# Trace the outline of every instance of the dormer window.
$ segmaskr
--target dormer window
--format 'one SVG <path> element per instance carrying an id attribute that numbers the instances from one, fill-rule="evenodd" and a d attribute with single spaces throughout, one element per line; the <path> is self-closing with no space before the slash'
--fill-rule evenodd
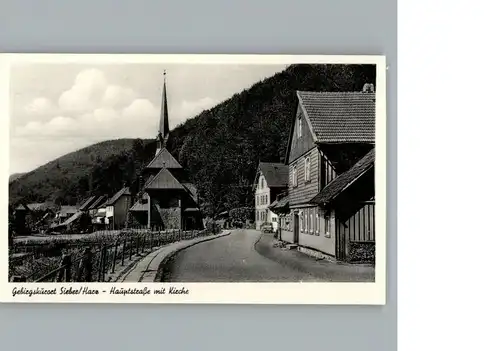
<path id="1" fill-rule="evenodd" d="M 299 116 L 297 122 L 297 137 L 300 138 L 302 137 L 302 118 L 303 117 Z"/>

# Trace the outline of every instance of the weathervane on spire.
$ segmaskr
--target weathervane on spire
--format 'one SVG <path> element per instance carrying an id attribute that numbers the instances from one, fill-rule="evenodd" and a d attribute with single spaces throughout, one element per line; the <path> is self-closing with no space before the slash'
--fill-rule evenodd
<path id="1" fill-rule="evenodd" d="M 164 69 L 163 71 L 164 83 L 166 80 L 166 69 Z"/>

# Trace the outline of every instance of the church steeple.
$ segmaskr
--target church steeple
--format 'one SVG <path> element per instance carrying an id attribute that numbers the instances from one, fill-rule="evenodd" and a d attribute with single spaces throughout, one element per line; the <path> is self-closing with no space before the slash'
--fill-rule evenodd
<path id="1" fill-rule="evenodd" d="M 162 96 L 160 117 L 159 130 L 157 137 L 157 147 L 156 154 L 158 154 L 161 149 L 166 147 L 166 145 L 169 135 L 168 107 L 167 103 L 166 88 L 166 71 L 164 70 L 163 74 L 164 78 Z"/>

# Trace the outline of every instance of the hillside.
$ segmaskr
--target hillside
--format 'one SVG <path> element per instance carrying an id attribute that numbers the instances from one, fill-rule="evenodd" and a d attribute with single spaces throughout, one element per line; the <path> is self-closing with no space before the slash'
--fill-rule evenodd
<path id="1" fill-rule="evenodd" d="M 251 186 L 259 160 L 271 162 L 283 161 L 290 126 L 296 107 L 296 90 L 329 91 L 360 91 L 365 82 L 375 82 L 375 66 L 346 65 L 293 65 L 287 69 L 237 94 L 211 109 L 203 112 L 174 129 L 169 140 L 169 150 L 190 173 L 193 181 L 197 186 L 204 212 L 210 215 L 239 206 L 254 206 Z M 95 193 L 110 194 L 119 189 L 125 181 L 132 185 L 133 191 L 137 190 L 139 171 L 154 154 L 155 145 L 149 140 L 123 139 L 103 142 L 64 156 L 22 176 L 10 184 L 10 204 L 23 200 L 29 201 L 43 201 L 48 199 L 61 203 L 73 204 L 79 201 L 91 191 Z"/>
<path id="2" fill-rule="evenodd" d="M 9 176 L 9 184 L 23 175 L 25 174 L 23 173 L 15 173 Z"/>
<path id="3" fill-rule="evenodd" d="M 32 202 L 52 201 L 58 204 L 69 204 L 73 205 L 81 201 L 89 194 L 111 194 L 115 192 L 126 182 L 133 180 L 143 166 L 142 159 L 147 160 L 154 152 L 154 144 L 152 140 L 130 139 L 119 139 L 98 143 L 63 156 L 17 178 L 9 184 L 9 203 L 15 205 L 21 201 Z"/>

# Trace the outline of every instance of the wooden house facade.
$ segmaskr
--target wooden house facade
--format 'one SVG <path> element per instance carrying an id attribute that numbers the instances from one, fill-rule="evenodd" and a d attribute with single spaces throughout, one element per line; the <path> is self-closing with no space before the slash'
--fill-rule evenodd
<path id="1" fill-rule="evenodd" d="M 129 188 L 125 186 L 121 189 L 108 200 L 106 204 L 106 215 L 105 224 L 109 230 L 115 230 L 122 229 L 126 227 L 127 217 L 128 212 L 131 205 L 131 194 Z"/>
<path id="2" fill-rule="evenodd" d="M 289 137 L 286 156 L 289 173 L 288 186 L 288 195 L 272 205 L 280 215 L 280 237 L 284 241 L 322 252 L 342 260 L 350 260 L 351 250 L 347 244 L 351 239 L 351 235 L 356 235 L 355 239 L 360 241 L 359 224 L 353 232 L 345 229 L 354 227 L 344 225 L 350 221 L 360 221 L 362 216 L 373 212 L 372 203 L 366 203 L 367 209 L 360 209 L 355 214 L 343 209 L 351 207 L 350 202 L 358 201 L 348 195 L 340 194 L 333 199 L 324 200 L 329 196 L 324 195 L 343 174 L 353 169 L 357 163 L 373 151 L 375 140 L 375 95 L 369 84 L 360 92 L 297 92 L 297 107 Z M 374 201 L 374 194 L 369 193 L 368 188 L 358 187 L 367 191 L 355 193 L 366 201 Z M 374 236 L 374 232 L 370 232 L 370 236 L 364 238 L 369 241 Z M 370 176 L 369 172 L 362 177 L 364 182 Z M 337 212 L 343 214 L 337 220 Z M 322 201 L 317 200 L 320 193 Z M 361 179 L 352 180 L 358 183 Z"/>

